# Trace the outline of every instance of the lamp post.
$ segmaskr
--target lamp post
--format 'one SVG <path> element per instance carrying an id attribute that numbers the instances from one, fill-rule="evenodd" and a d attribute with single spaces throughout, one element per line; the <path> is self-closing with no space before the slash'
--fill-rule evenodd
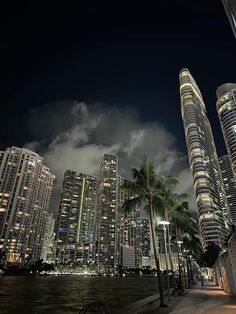
<path id="1" fill-rule="evenodd" d="M 180 260 L 180 251 L 182 255 L 181 243 L 182 245 L 183 241 L 178 240 L 177 242 L 176 240 L 177 246 L 177 256 L 178 260 L 179 276 L 179 282 L 182 288 L 183 288 L 182 279 L 182 274 Z"/>
<path id="2" fill-rule="evenodd" d="M 184 251 L 186 258 L 186 263 L 187 279 L 187 288 L 190 288 L 191 284 L 191 255 L 189 255 L 189 251 L 190 250 L 186 249 Z"/>
<path id="3" fill-rule="evenodd" d="M 165 256 L 165 260 L 167 276 L 167 281 L 168 295 L 168 299 L 170 299 L 170 289 L 169 276 L 168 263 L 167 252 L 166 235 L 166 231 L 167 227 L 170 223 L 171 222 L 167 221 L 162 220 L 164 221 L 159 221 L 158 223 L 163 226 L 164 236 L 164 244 Z"/>

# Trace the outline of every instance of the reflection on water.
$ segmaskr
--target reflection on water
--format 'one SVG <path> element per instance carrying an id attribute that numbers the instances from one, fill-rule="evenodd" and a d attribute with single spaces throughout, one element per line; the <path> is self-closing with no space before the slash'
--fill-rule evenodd
<path id="1" fill-rule="evenodd" d="M 30 277 L 22 277 L 0 277 L 0 313 L 59 313 L 78 313 L 81 307 L 85 304 L 98 300 L 111 305 L 115 309 L 122 308 L 128 304 L 149 296 L 157 292 L 157 277 L 128 277 L 122 278 L 108 277 L 86 277 L 74 276 Z"/>

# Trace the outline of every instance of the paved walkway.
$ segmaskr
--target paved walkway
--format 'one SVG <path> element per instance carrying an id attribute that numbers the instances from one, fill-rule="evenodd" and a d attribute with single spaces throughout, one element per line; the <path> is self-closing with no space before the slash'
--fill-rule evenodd
<path id="1" fill-rule="evenodd" d="M 173 314 L 236 314 L 236 298 L 234 298 L 224 292 L 220 288 L 216 287 L 211 283 L 205 283 L 204 287 L 196 287 L 190 290 L 189 292 L 182 300 L 174 297 L 172 297 L 168 308 L 157 308 L 150 311 L 144 312 L 147 314 L 168 314 L 166 313 Z"/>

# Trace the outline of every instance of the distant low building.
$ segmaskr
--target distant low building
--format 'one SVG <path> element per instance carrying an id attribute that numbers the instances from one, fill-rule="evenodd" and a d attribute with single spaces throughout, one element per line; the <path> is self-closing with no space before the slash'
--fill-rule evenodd
<path id="1" fill-rule="evenodd" d="M 123 268 L 134 268 L 136 267 L 135 262 L 135 249 L 132 247 L 126 246 L 122 246 L 121 249 L 121 264 Z"/>

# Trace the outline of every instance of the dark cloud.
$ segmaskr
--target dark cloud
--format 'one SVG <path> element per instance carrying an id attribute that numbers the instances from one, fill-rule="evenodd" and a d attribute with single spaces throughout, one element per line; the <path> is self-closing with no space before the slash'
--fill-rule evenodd
<path id="1" fill-rule="evenodd" d="M 39 130 L 37 139 L 24 145 L 30 149 L 35 150 L 44 156 L 45 162 L 56 176 L 56 183 L 53 201 L 53 210 L 57 212 L 60 191 L 65 170 L 70 169 L 94 175 L 98 174 L 100 161 L 104 153 L 118 154 L 119 160 L 119 173 L 126 178 L 131 178 L 131 168 L 138 166 L 144 156 L 147 156 L 155 161 L 157 171 L 161 173 L 176 175 L 180 177 L 180 183 L 178 188 L 178 192 L 189 192 L 192 196 L 192 181 L 185 157 L 177 147 L 175 136 L 168 131 L 164 125 L 157 121 L 147 122 L 142 122 L 140 118 L 132 107 L 128 107 L 120 109 L 116 106 L 112 106 L 106 107 L 101 104 L 88 105 L 84 103 L 70 102 L 51 103 L 38 113 L 35 111 L 31 111 L 31 119 L 30 130 L 36 128 Z"/>

